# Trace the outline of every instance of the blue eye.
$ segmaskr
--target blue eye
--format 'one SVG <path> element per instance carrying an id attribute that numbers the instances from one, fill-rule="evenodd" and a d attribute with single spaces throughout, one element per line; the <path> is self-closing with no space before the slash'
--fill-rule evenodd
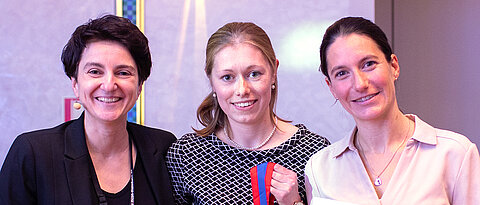
<path id="1" fill-rule="evenodd" d="M 252 78 L 256 78 L 260 76 L 261 74 L 261 73 L 257 71 L 253 71 L 249 73 L 249 77 Z"/>
<path id="2" fill-rule="evenodd" d="M 232 78 L 232 76 L 230 75 L 225 75 L 220 78 L 225 81 L 230 81 Z"/>

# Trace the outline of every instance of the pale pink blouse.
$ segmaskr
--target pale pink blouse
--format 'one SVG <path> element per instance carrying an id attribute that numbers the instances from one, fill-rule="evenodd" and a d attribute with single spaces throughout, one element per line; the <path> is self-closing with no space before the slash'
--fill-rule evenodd
<path id="1" fill-rule="evenodd" d="M 372 205 L 377 204 L 401 204 L 410 205 L 417 204 L 440 205 L 444 204 L 465 205 L 480 205 L 480 159 L 477 147 L 463 135 L 445 130 L 437 129 L 429 125 L 414 115 L 406 115 L 410 118 L 415 120 L 415 130 L 413 136 L 408 140 L 399 160 L 396 168 L 387 186 L 381 199 L 378 198 L 362 162 L 358 152 L 353 143 L 353 139 L 356 128 L 352 131 L 352 134 L 313 155 L 307 163 L 305 172 L 307 185 L 312 189 L 310 196 L 330 199 L 347 202 Z"/>

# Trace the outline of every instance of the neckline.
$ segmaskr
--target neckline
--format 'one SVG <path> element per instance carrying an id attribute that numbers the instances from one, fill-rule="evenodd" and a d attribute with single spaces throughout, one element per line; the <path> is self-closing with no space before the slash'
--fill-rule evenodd
<path id="1" fill-rule="evenodd" d="M 96 192 L 99 203 L 99 205 L 108 205 L 106 197 L 106 194 L 112 194 L 102 189 L 99 184 L 98 177 L 97 177 L 93 163 L 93 161 L 90 156 L 90 168 L 91 180 L 92 180 L 95 192 Z M 132 140 L 130 133 L 128 136 L 129 143 L 130 175 L 130 179 L 126 186 L 116 193 L 117 194 L 121 193 L 124 189 L 130 185 L 130 205 L 134 205 L 134 189 L 133 172 L 134 168 L 133 167 L 133 155 L 132 157 L 133 149 L 132 151 L 133 145 L 133 138 Z"/>
<path id="2" fill-rule="evenodd" d="M 222 141 L 219 137 L 212 133 L 206 137 L 206 140 L 210 142 L 216 149 L 240 156 L 265 156 L 277 154 L 283 152 L 289 148 L 293 146 L 298 142 L 302 135 L 305 135 L 307 128 L 302 124 L 298 124 L 294 125 L 299 129 L 287 140 L 283 142 L 279 145 L 275 147 L 269 149 L 261 150 L 246 150 L 237 148 L 230 145 Z"/>

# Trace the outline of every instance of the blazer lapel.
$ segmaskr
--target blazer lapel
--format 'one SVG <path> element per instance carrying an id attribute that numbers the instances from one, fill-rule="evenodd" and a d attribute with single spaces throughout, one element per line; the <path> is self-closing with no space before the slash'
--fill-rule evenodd
<path id="1" fill-rule="evenodd" d="M 73 204 L 93 204 L 98 202 L 92 183 L 92 178 L 90 172 L 90 158 L 87 147 L 84 129 L 84 113 L 78 119 L 73 122 L 66 128 L 65 137 L 65 142 L 64 161 L 68 185 Z"/>
<path id="2" fill-rule="evenodd" d="M 173 201 L 173 195 L 170 188 L 163 186 L 170 186 L 170 181 L 168 177 L 168 171 L 166 168 L 164 157 L 157 148 L 154 141 L 150 139 L 149 132 L 145 129 L 138 129 L 142 127 L 137 127 L 137 125 L 131 125 L 128 122 L 127 128 L 137 148 L 137 152 L 144 165 L 145 169 L 146 176 L 150 186 L 154 194 L 157 204 L 164 204 L 164 201 Z"/>

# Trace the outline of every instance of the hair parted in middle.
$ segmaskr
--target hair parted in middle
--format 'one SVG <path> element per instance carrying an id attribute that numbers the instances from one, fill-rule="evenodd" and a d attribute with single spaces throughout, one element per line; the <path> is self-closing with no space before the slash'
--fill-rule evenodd
<path id="1" fill-rule="evenodd" d="M 205 73 L 210 80 L 215 60 L 215 56 L 219 51 L 228 46 L 243 43 L 245 43 L 253 46 L 260 50 L 268 62 L 274 74 L 275 80 L 273 85 L 278 89 L 278 84 L 276 75 L 277 61 L 271 42 L 265 31 L 254 23 L 246 22 L 231 22 L 218 29 L 215 33 L 212 34 L 208 41 L 206 51 Z M 213 95 L 213 91 L 211 91 L 205 98 L 197 110 L 197 119 L 205 128 L 199 130 L 193 129 L 199 136 L 206 136 L 212 133 L 218 129 L 228 125 L 226 124 L 227 120 L 226 115 L 218 104 L 217 100 Z M 274 111 L 277 97 L 277 89 L 272 89 L 270 103 L 269 102 L 270 117 L 273 123 L 275 117 L 277 117 Z M 278 118 L 279 119 L 285 121 L 285 120 Z"/>
<path id="2" fill-rule="evenodd" d="M 384 32 L 374 23 L 369 20 L 362 17 L 345 17 L 337 21 L 327 28 L 322 41 L 320 48 L 320 60 L 321 62 L 320 69 L 325 76 L 330 80 L 327 68 L 328 67 L 327 56 L 328 49 L 335 41 L 338 37 L 353 34 L 365 35 L 373 40 L 384 54 L 387 61 L 389 62 L 391 61 L 392 49 Z"/>

